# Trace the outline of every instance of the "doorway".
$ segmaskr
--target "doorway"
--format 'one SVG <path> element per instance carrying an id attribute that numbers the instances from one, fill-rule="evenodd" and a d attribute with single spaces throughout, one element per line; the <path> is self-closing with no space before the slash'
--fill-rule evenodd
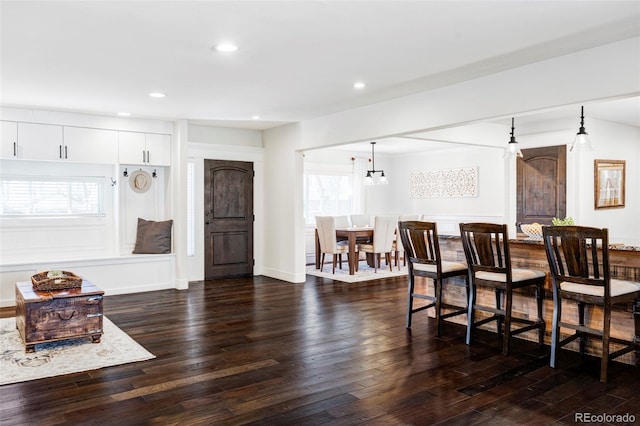
<path id="1" fill-rule="evenodd" d="M 527 149 L 522 149 L 523 157 L 517 160 L 517 228 L 523 223 L 527 224 L 536 222 L 545 225 L 551 225 L 554 217 L 562 218 L 566 217 L 566 145 Z"/>
<path id="2" fill-rule="evenodd" d="M 252 275 L 254 263 L 253 254 L 253 225 L 254 221 L 253 202 L 253 182 L 254 176 L 253 163 L 247 162 L 216 160 L 205 160 L 204 169 L 204 192 L 205 268 L 205 280 L 238 276 Z"/>

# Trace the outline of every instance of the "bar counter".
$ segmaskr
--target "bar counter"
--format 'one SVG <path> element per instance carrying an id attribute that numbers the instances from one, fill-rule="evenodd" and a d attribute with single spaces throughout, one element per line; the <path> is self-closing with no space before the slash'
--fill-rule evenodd
<path id="1" fill-rule="evenodd" d="M 550 346 L 553 308 L 551 275 L 542 239 L 533 239 L 518 235 L 516 239 L 511 239 L 509 246 L 513 268 L 523 268 L 538 269 L 547 273 L 545 288 L 545 300 L 543 314 L 546 323 L 545 343 Z M 627 246 L 614 244 L 609 247 L 611 278 L 640 282 L 640 246 Z M 631 305 L 612 311 L 611 328 L 611 335 L 632 340 L 634 332 Z M 513 315 L 535 318 L 537 314 L 533 288 L 514 291 L 513 304 Z M 441 256 L 444 260 L 453 260 L 466 262 L 460 236 L 439 236 Z M 467 306 L 463 279 L 453 278 L 448 280 L 443 289 L 445 302 L 460 306 Z M 602 311 L 598 308 L 588 307 L 585 315 L 587 324 L 597 324 L 602 322 Z M 576 321 L 577 309 L 575 304 L 564 302 L 562 315 L 564 320 Z M 478 301 L 495 304 L 495 297 L 493 292 L 487 289 L 478 288 Z M 599 342 L 588 341 L 587 352 L 597 355 L 601 346 Z M 531 331 L 515 337 L 537 342 L 537 331 Z M 634 356 L 632 352 L 615 359 L 620 362 L 634 363 Z M 447 319 L 453 322 L 466 325 L 466 315 Z M 564 347 L 577 351 L 577 341 Z M 495 331 L 495 322 L 482 327 Z M 617 346 L 611 344 L 611 351 Z M 424 278 L 417 277 L 416 282 Z M 430 309 L 429 316 L 433 315 Z"/>

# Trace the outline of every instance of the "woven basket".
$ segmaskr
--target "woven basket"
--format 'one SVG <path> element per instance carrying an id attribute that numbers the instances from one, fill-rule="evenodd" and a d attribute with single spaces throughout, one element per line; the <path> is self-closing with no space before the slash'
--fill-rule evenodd
<path id="1" fill-rule="evenodd" d="M 46 271 L 36 274 L 31 277 L 33 288 L 38 291 L 56 290 L 74 288 L 80 288 L 82 285 L 82 278 L 71 272 L 67 271 L 61 271 L 64 276 L 49 277 L 47 276 L 49 271 Z"/>

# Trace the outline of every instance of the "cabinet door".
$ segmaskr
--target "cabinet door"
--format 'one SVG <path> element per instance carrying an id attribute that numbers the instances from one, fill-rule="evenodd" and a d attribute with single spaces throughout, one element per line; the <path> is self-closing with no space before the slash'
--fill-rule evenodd
<path id="1" fill-rule="evenodd" d="M 18 123 L 18 142 L 20 146 L 20 158 L 24 159 L 43 160 L 59 160 L 64 158 L 63 135 L 63 127 L 56 125 L 25 123 Z"/>
<path id="2" fill-rule="evenodd" d="M 171 142 L 170 135 L 156 134 L 146 134 L 146 144 L 147 156 L 146 160 L 148 165 L 165 166 L 171 166 Z"/>
<path id="3" fill-rule="evenodd" d="M 17 130 L 17 122 L 5 121 L 0 121 L 0 158 L 18 158 Z"/>
<path id="4" fill-rule="evenodd" d="M 64 137 L 66 160 L 75 162 L 115 164 L 118 160 L 118 132 L 113 130 L 94 129 L 74 127 L 64 127 Z"/>
<path id="5" fill-rule="evenodd" d="M 124 164 L 145 164 L 146 158 L 146 151 L 145 134 L 143 133 L 118 131 L 118 155 L 119 163 Z"/>

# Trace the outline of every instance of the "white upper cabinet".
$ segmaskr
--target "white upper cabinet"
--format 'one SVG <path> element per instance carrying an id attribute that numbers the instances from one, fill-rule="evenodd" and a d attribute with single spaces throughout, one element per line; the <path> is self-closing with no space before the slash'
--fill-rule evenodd
<path id="1" fill-rule="evenodd" d="M 0 158 L 7 159 L 18 158 L 17 124 L 17 122 L 5 121 L 0 121 Z"/>
<path id="2" fill-rule="evenodd" d="M 118 157 L 118 132 L 114 130 L 95 129 L 75 127 L 64 127 L 64 159 L 69 161 L 89 163 L 100 163 L 113 164 L 117 163 Z"/>
<path id="3" fill-rule="evenodd" d="M 2 136 L 2 158 L 15 158 L 31 160 L 65 161 L 87 163 L 100 163 L 113 164 L 117 163 L 118 153 L 118 138 L 117 131 L 32 123 L 15 123 L 17 127 L 17 143 L 14 156 L 12 144 L 5 143 L 5 126 L 3 121 Z M 13 132 L 8 125 L 7 136 Z"/>
<path id="4" fill-rule="evenodd" d="M 171 140 L 170 135 L 160 134 L 152 134 L 146 133 L 147 164 L 161 166 L 171 166 Z"/>
<path id="5" fill-rule="evenodd" d="M 18 123 L 18 132 L 19 154 L 18 158 L 36 160 L 62 160 L 64 156 L 63 127 L 58 125 L 27 123 Z"/>
<path id="6" fill-rule="evenodd" d="M 8 121 L 0 120 L 0 159 L 16 159 L 109 164 L 128 164 L 158 166 L 171 166 L 171 135 L 89 128 L 48 124 Z"/>
<path id="7" fill-rule="evenodd" d="M 120 131 L 118 143 L 119 149 L 119 163 L 125 164 L 153 165 L 158 166 L 170 166 L 171 162 L 171 142 L 170 135 L 158 134 L 150 134 Z"/>

